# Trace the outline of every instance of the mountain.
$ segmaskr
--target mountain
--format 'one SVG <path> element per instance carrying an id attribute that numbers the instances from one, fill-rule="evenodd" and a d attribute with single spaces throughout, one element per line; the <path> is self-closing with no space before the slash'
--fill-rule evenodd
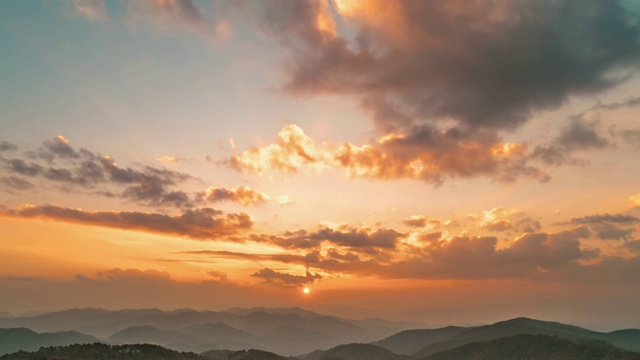
<path id="1" fill-rule="evenodd" d="M 190 309 L 167 311 L 156 309 L 135 309 L 112 311 L 97 308 L 73 309 L 24 317 L 0 318 L 0 327 L 24 327 L 40 332 L 75 331 L 118 343 L 130 343 L 136 340 L 162 345 L 175 350 L 203 351 L 213 349 L 229 349 L 236 350 L 252 348 L 289 355 L 308 353 L 316 349 L 324 349 L 346 343 L 361 342 L 368 342 L 388 336 L 400 331 L 421 326 L 419 323 L 395 322 L 377 319 L 355 320 L 324 315 L 295 307 L 270 309 L 266 308 L 232 309 L 225 311 L 197 311 Z M 126 329 L 124 334 L 115 334 Z"/>
<path id="2" fill-rule="evenodd" d="M 571 340 L 590 339 L 604 341 L 616 346 L 627 350 L 636 351 L 640 350 L 640 330 L 634 329 L 621 330 L 608 333 L 593 331 L 576 326 L 524 318 L 516 318 L 489 325 L 468 328 L 460 327 L 448 327 L 437 329 L 413 330 L 404 331 L 373 343 L 399 353 L 420 358 L 426 357 L 437 352 L 453 348 L 474 342 L 488 341 L 519 334 L 546 335 L 555 336 Z"/>
<path id="3" fill-rule="evenodd" d="M 143 344 L 129 345 L 110 345 L 98 343 L 92 344 L 78 344 L 67 346 L 44 347 L 34 352 L 29 352 L 21 351 L 6 355 L 1 356 L 0 360 L 74 360 L 78 359 L 89 360 L 210 360 L 194 353 L 177 352 L 172 350 L 166 349 L 156 345 Z"/>
<path id="4" fill-rule="evenodd" d="M 78 343 L 90 343 L 99 342 L 100 340 L 94 337 L 73 331 L 50 333 L 37 333 L 31 330 L 24 328 L 12 328 L 8 329 L 0 329 L 0 355 L 14 352 L 20 350 L 30 351 L 35 350 L 43 346 L 53 346 L 68 345 Z"/>
<path id="5" fill-rule="evenodd" d="M 331 359 L 354 360 L 406 360 L 407 357 L 399 355 L 389 350 L 375 345 L 369 344 L 352 343 L 337 346 L 327 350 L 318 350 L 299 357 L 302 360 L 316 360 Z"/>
<path id="6" fill-rule="evenodd" d="M 419 329 L 403 331 L 379 341 L 373 342 L 374 345 L 380 346 L 399 354 L 408 355 L 412 355 L 422 348 L 428 345 L 451 339 L 468 329 L 461 327 L 451 326 L 438 329 Z"/>
<path id="7" fill-rule="evenodd" d="M 0 312 L 0 318 L 13 318 L 14 316 L 14 315 L 8 312 L 4 311 Z"/>
<path id="8" fill-rule="evenodd" d="M 295 358 L 289 358 L 285 357 L 269 352 L 252 349 L 249 350 L 234 351 L 226 350 L 216 350 L 206 351 L 200 354 L 208 359 L 215 360 L 299 360 Z"/>
<path id="9" fill-rule="evenodd" d="M 471 343 L 451 349 L 435 353 L 425 358 L 424 360 L 493 360 L 497 359 L 506 360 L 640 360 L 640 354 L 620 349 L 603 342 L 594 340 L 573 342 L 569 340 L 545 335 L 521 334 L 489 341 Z"/>
<path id="10" fill-rule="evenodd" d="M 248 344 L 255 340 L 254 336 L 247 332 L 235 328 L 219 322 L 217 323 L 208 323 L 191 325 L 181 330 L 181 332 L 197 339 L 203 342 L 210 342 L 221 344 L 225 344 L 225 348 L 229 349 L 242 348 L 246 348 Z"/>
<path id="11" fill-rule="evenodd" d="M 174 330 L 164 330 L 153 327 L 153 326 L 146 325 L 144 326 L 130 327 L 119 331 L 113 334 L 107 339 L 109 342 L 121 344 L 130 344 L 145 343 L 159 345 L 179 350 L 188 347 L 187 345 L 196 342 L 192 337 Z"/>

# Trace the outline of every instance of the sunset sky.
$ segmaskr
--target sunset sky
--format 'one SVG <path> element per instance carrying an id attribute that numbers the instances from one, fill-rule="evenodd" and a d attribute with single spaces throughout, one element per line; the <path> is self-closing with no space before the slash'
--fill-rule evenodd
<path id="1" fill-rule="evenodd" d="M 222 310 L 236 306 L 301 307 L 346 317 L 380 317 L 418 321 L 428 324 L 473 324 L 523 316 L 587 325 L 599 329 L 640 327 L 640 16 L 640 1 L 408 0 L 222 0 L 218 1 L 164 0 L 0 1 L 0 310 L 17 314 L 74 307 L 196 309 Z"/>

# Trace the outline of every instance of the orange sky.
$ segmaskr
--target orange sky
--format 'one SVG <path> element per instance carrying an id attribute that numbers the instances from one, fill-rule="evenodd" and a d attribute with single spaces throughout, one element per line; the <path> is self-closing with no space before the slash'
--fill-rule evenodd
<path id="1" fill-rule="evenodd" d="M 436 324 L 489 322 L 522 315 L 601 327 L 639 326 L 640 318 L 628 315 L 640 298 L 637 275 L 640 270 L 640 189 L 638 99 L 639 10 L 622 1 L 542 4 L 529 2 L 393 1 L 142 1 L 133 4 L 98 0 L 0 4 L 0 46 L 13 49 L 0 63 L 0 124 L 0 310 L 17 313 L 91 306 L 220 309 L 236 306 L 299 306 L 347 316 L 380 316 Z"/>

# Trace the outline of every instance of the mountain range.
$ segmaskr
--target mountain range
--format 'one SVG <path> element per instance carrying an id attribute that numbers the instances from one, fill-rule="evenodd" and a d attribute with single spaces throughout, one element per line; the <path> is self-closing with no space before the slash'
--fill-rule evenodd
<path id="1" fill-rule="evenodd" d="M 169 311 L 154 309 L 109 311 L 102 308 L 75 309 L 23 317 L 0 318 L 0 328 L 27 328 L 34 331 L 51 333 L 63 331 L 74 331 L 92 336 L 104 342 L 112 344 L 139 343 L 150 343 L 180 351 L 202 351 L 214 349 L 225 349 L 238 350 L 250 348 L 290 355 L 304 354 L 317 349 L 324 349 L 345 343 L 370 342 L 410 328 L 425 327 L 421 323 L 387 321 L 380 319 L 355 320 L 324 315 L 298 308 L 237 308 L 219 312 L 184 309 Z M 9 352 L 0 346 L 0 355 Z"/>
<path id="2" fill-rule="evenodd" d="M 287 356 L 296 355 L 298 360 L 379 360 L 498 359 L 640 359 L 640 329 L 628 329 L 609 332 L 598 332 L 572 325 L 524 318 L 517 318 L 488 325 L 469 327 L 452 326 L 433 329 L 415 329 L 422 324 L 388 321 L 379 319 L 355 320 L 323 315 L 298 308 L 284 309 L 255 308 L 251 309 L 232 309 L 224 312 L 198 311 L 186 309 L 166 312 L 156 309 L 111 311 L 100 309 L 76 309 L 27 317 L 0 318 L 0 337 L 0 355 L 19 351 L 34 351 L 43 346 L 63 346 L 73 344 L 100 343 L 111 346 L 126 344 L 155 344 L 174 351 L 198 353 L 207 358 L 218 360 L 282 360 Z"/>

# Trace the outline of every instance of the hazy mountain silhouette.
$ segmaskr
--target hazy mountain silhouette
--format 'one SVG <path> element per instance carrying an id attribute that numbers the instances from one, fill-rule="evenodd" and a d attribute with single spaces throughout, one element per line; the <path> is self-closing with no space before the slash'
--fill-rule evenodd
<path id="1" fill-rule="evenodd" d="M 220 312 L 183 309 L 172 311 L 153 309 L 112 311 L 90 308 L 69 310 L 26 317 L 0 318 L 0 327 L 27 327 L 31 329 L 0 329 L 0 354 L 19 350 L 34 350 L 41 346 L 62 345 L 102 341 L 113 344 L 130 344 L 143 343 L 154 344 L 178 351 L 228 350 L 227 356 L 245 349 L 256 349 L 282 355 L 304 355 L 302 360 L 394 360 L 407 359 L 408 354 L 416 358 L 425 358 L 436 353 L 473 343 L 490 341 L 521 334 L 532 335 L 547 335 L 573 341 L 598 340 L 626 350 L 640 351 L 640 329 L 619 330 L 607 333 L 593 331 L 576 326 L 524 318 L 518 318 L 483 326 L 471 327 L 447 327 L 436 329 L 405 330 L 401 327 L 416 324 L 388 321 L 379 319 L 353 320 L 324 315 L 298 308 L 269 309 L 265 308 L 242 309 L 238 308 Z M 38 335 L 33 331 L 46 332 Z M 235 356 L 250 356 L 239 353 Z"/>
<path id="2" fill-rule="evenodd" d="M 556 336 L 571 340 L 586 339 L 592 339 L 604 341 L 621 348 L 635 351 L 640 350 L 640 330 L 634 329 L 622 330 L 606 333 L 593 331 L 576 326 L 552 322 L 536 320 L 525 318 L 517 318 L 489 325 L 467 328 L 451 327 L 429 330 L 420 330 L 404 331 L 374 343 L 388 349 L 397 351 L 406 355 L 412 350 L 418 348 L 412 355 L 419 358 L 425 357 L 440 351 L 453 348 L 473 342 L 487 341 L 520 334 L 538 334 Z M 397 349 L 406 349 L 401 351 Z"/>
<path id="3" fill-rule="evenodd" d="M 41 332 L 69 331 L 73 330 L 117 343 L 131 343 L 144 342 L 157 344 L 176 350 L 202 351 L 212 349 L 228 349 L 237 350 L 251 348 L 291 355 L 307 353 L 316 349 L 329 348 L 340 344 L 356 342 L 369 342 L 398 332 L 405 329 L 419 327 L 419 323 L 385 321 L 377 319 L 355 320 L 323 315 L 296 307 L 271 309 L 263 308 L 237 308 L 226 311 L 197 311 L 189 309 L 181 309 L 173 311 L 164 311 L 157 309 L 127 310 L 112 311 L 92 308 L 68 310 L 26 317 L 4 318 L 0 319 L 0 327 L 24 327 Z"/>
<path id="4" fill-rule="evenodd" d="M 318 350 L 299 357 L 302 360 L 326 360 L 330 359 L 357 360 L 406 360 L 407 357 L 400 355 L 382 347 L 370 344 L 352 343 L 337 346 L 327 350 Z"/>
<path id="5" fill-rule="evenodd" d="M 14 316 L 14 315 L 10 313 L 5 311 L 1 311 L 0 314 L 0 318 L 13 318 Z"/>
<path id="6" fill-rule="evenodd" d="M 19 350 L 31 351 L 36 350 L 43 346 L 64 345 L 90 343 L 99 342 L 100 340 L 94 337 L 73 331 L 50 333 L 37 333 L 31 330 L 24 328 L 11 328 L 7 329 L 0 329 L 0 355 L 15 352 Z"/>
<path id="7" fill-rule="evenodd" d="M 506 360 L 640 360 L 640 354 L 620 349 L 596 340 L 583 340 L 575 342 L 562 338 L 542 335 L 521 334 L 489 341 L 471 343 L 451 349 L 435 353 L 425 358 L 424 360 L 493 360 L 497 359 Z"/>

